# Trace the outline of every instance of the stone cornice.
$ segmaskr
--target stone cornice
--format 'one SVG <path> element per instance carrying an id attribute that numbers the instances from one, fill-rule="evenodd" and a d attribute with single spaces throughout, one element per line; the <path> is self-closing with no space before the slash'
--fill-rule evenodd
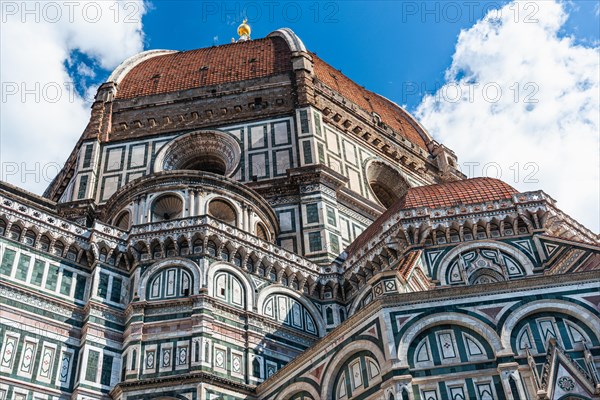
<path id="1" fill-rule="evenodd" d="M 254 391 L 254 387 L 218 376 L 207 372 L 191 372 L 184 375 L 180 374 L 172 376 L 149 378 L 145 378 L 140 380 L 130 381 L 125 381 L 118 384 L 111 390 L 110 394 L 112 398 L 116 398 L 124 392 L 139 390 L 146 390 L 157 387 L 164 388 L 178 383 L 183 385 L 188 384 L 206 382 L 225 389 L 233 389 L 251 396 Z"/>
<path id="2" fill-rule="evenodd" d="M 134 244 L 136 240 L 150 241 L 155 238 L 161 238 L 168 230 L 170 236 L 185 234 L 191 235 L 200 232 L 206 237 L 213 234 L 234 242 L 245 248 L 248 253 L 254 252 L 258 254 L 262 254 L 273 260 L 289 266 L 293 269 L 300 269 L 311 275 L 316 280 L 321 270 L 320 266 L 297 254 L 281 248 L 274 244 L 260 239 L 253 235 L 222 222 L 209 216 L 205 216 L 185 218 L 177 220 L 139 225 L 132 228 L 128 238 L 129 244 Z"/>
<path id="3" fill-rule="evenodd" d="M 55 238 L 62 238 L 68 240 L 69 244 L 77 241 L 80 245 L 86 243 L 89 236 L 89 231 L 84 227 L 66 219 L 59 217 L 55 211 L 49 210 L 44 207 L 38 208 L 37 204 L 26 203 L 22 201 L 15 200 L 13 196 L 8 196 L 4 191 L 0 191 L 0 215 L 4 214 L 13 222 L 20 220 L 31 226 L 35 226 L 37 231 L 45 232 L 46 231 L 52 233 Z"/>

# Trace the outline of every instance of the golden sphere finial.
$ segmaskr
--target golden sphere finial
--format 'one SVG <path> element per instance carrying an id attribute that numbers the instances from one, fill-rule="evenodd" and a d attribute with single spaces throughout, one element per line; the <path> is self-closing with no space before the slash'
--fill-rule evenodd
<path id="1" fill-rule="evenodd" d="M 250 38 L 251 30 L 250 26 L 247 23 L 247 19 L 244 19 L 237 29 L 237 32 L 241 39 L 243 37 L 247 39 Z"/>

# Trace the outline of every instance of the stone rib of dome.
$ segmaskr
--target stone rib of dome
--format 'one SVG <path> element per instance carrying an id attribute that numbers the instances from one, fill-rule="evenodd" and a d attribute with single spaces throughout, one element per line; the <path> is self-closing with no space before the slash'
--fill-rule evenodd
<path id="1" fill-rule="evenodd" d="M 292 71 L 291 53 L 284 39 L 277 37 L 267 37 L 267 38 L 168 54 L 153 57 L 138 64 L 123 78 L 119 86 L 116 99 L 129 99 L 137 97 L 187 90 L 199 87 L 215 85 L 265 77 L 282 73 L 286 73 Z"/>

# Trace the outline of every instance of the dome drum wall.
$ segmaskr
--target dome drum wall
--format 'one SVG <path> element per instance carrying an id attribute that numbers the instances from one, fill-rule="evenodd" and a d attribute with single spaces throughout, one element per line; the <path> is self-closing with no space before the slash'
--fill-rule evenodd
<path id="1" fill-rule="evenodd" d="M 102 136 L 108 142 L 160 135 L 176 131 L 192 129 L 206 129 L 238 123 L 260 118 L 268 118 L 293 113 L 294 107 L 293 87 L 289 72 L 272 76 L 240 82 L 227 83 L 190 89 L 185 91 L 151 95 L 132 99 L 118 99 L 112 102 L 112 122 L 109 133 Z"/>
<path id="2" fill-rule="evenodd" d="M 274 211 L 264 199 L 252 190 L 236 182 L 215 174 L 207 172 L 180 170 L 182 171 L 165 171 L 137 179 L 119 190 L 103 208 L 101 213 L 106 221 L 122 226 L 125 219 L 129 227 L 137 225 L 203 215 L 209 215 L 221 221 L 248 232 L 261 235 L 270 242 L 276 237 L 279 231 L 279 224 Z"/>

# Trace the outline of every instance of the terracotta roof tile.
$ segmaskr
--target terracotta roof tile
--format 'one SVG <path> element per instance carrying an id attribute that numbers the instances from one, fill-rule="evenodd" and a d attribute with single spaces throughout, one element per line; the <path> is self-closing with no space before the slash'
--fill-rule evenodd
<path id="1" fill-rule="evenodd" d="M 474 178 L 472 179 L 460 180 L 442 184 L 431 185 L 411 188 L 405 196 L 399 200 L 398 205 L 399 209 L 421 207 L 426 206 L 430 208 L 448 207 L 463 204 L 467 204 L 478 203 L 509 198 L 518 191 L 506 183 L 500 180 L 488 178 Z"/>
<path id="2" fill-rule="evenodd" d="M 384 123 L 419 147 L 427 149 L 425 141 L 410 121 L 410 117 L 398 106 L 385 98 L 362 87 L 322 60 L 313 53 L 314 71 L 318 79 L 325 84 L 353 102 L 369 113 L 375 112 L 379 115 Z"/>
<path id="3" fill-rule="evenodd" d="M 117 94 L 117 99 L 126 99 L 142 96 L 186 90 L 198 87 L 214 85 L 270 76 L 291 71 L 291 53 L 284 39 L 277 37 L 266 38 L 157 56 L 146 60 L 134 67 L 121 81 Z"/>
<path id="4" fill-rule="evenodd" d="M 501 180 L 489 178 L 473 178 L 445 183 L 410 188 L 406 194 L 389 208 L 360 235 L 356 239 L 346 250 L 349 256 L 366 244 L 374 237 L 380 234 L 382 230 L 382 224 L 394 215 L 405 209 L 422 207 L 437 208 L 480 203 L 497 200 L 507 199 L 519 192 Z"/>

